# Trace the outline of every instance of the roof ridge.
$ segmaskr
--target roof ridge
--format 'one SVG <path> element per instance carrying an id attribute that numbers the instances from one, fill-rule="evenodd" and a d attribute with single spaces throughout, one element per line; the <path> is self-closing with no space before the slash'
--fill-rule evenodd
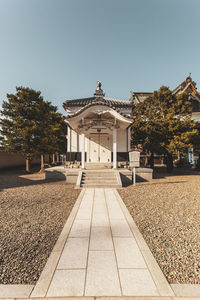
<path id="1" fill-rule="evenodd" d="M 125 102 L 129 102 L 129 100 L 122 99 L 109 97 L 104 97 L 105 100 L 110 100 L 120 102 L 118 101 Z"/>

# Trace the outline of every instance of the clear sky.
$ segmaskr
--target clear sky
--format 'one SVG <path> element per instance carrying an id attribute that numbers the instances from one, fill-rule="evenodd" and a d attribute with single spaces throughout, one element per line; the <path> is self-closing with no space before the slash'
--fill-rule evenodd
<path id="1" fill-rule="evenodd" d="M 6 98 L 6 93 L 15 93 L 15 86 L 22 86 L 40 90 L 44 98 L 58 107 L 60 112 L 64 113 L 62 106 L 63 100 L 92 96 L 96 88 L 96 81 L 100 80 L 107 97 L 115 97 L 129 100 L 130 91 L 152 91 L 158 89 L 162 85 L 166 85 L 173 89 L 187 77 L 190 71 L 199 91 L 200 89 L 200 0 L 47 0 L 0 0 L 0 105 Z"/>

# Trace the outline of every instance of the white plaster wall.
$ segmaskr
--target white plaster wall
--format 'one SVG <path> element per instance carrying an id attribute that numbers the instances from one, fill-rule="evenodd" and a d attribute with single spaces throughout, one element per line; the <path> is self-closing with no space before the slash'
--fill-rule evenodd
<path id="1" fill-rule="evenodd" d="M 77 133 L 75 131 L 71 130 L 71 151 L 73 152 L 77 152 L 77 143 L 78 145 L 77 140 Z"/>
<path id="2" fill-rule="evenodd" d="M 71 142 L 71 151 L 74 152 L 81 152 L 82 150 L 82 137 L 80 133 L 80 135 L 75 132 L 74 130 L 70 129 L 68 133 L 68 138 L 69 142 L 68 145 L 68 151 L 70 151 L 70 140 Z M 88 139 L 85 135 L 85 152 L 87 152 L 88 144 Z M 71 134 L 71 138 L 70 139 L 70 134 Z M 71 130 L 71 133 L 70 132 Z"/>
<path id="3" fill-rule="evenodd" d="M 117 132 L 117 152 L 126 152 L 127 150 L 127 133 L 126 129 L 118 129 Z"/>
<path id="4" fill-rule="evenodd" d="M 79 135 L 73 130 L 69 128 L 68 129 L 68 149 L 66 150 L 70 151 L 71 150 L 73 152 L 79 152 L 81 151 L 80 147 L 81 141 L 80 135 Z"/>
<path id="5" fill-rule="evenodd" d="M 77 133 L 77 136 L 79 140 L 79 151 L 77 152 L 81 152 L 83 148 L 82 139 L 82 135 L 78 135 Z M 88 139 L 85 135 L 85 152 L 87 152 L 88 146 Z"/>

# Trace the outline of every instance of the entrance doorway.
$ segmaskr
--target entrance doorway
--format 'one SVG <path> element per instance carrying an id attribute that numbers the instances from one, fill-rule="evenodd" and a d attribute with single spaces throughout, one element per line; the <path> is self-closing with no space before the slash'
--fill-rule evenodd
<path id="1" fill-rule="evenodd" d="M 110 135 L 107 133 L 91 133 L 89 137 L 89 162 L 94 163 L 110 163 L 111 161 L 111 150 L 110 144 L 111 146 Z"/>

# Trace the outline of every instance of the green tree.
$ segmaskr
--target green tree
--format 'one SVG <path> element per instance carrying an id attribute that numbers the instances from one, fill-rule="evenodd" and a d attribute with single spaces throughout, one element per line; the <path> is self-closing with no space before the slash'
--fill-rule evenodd
<path id="1" fill-rule="evenodd" d="M 16 94 L 7 94 L 8 101 L 4 101 L 2 106 L 1 115 L 2 115 L 0 132 L 2 136 L 1 141 L 3 148 L 10 152 L 20 152 L 26 157 L 26 171 L 30 172 L 30 162 L 33 157 L 41 155 L 41 166 L 43 169 L 43 161 L 44 153 L 50 153 L 57 151 L 59 142 L 62 137 L 58 136 L 61 132 L 62 125 L 62 116 L 56 112 L 58 109 L 49 102 L 43 100 L 41 93 L 32 89 L 21 87 L 16 87 Z"/>
<path id="2" fill-rule="evenodd" d="M 16 87 L 16 94 L 7 94 L 7 101 L 3 101 L 1 113 L 2 116 L 1 123 L 2 145 L 4 149 L 10 152 L 21 152 L 25 156 L 26 160 L 26 171 L 29 172 L 30 170 L 30 161 L 36 153 L 35 149 L 39 142 L 39 138 L 37 130 L 38 126 L 36 119 L 36 113 L 40 105 L 43 100 L 39 92 L 28 88 Z"/>
<path id="3" fill-rule="evenodd" d="M 41 158 L 41 171 L 43 171 L 44 167 L 44 155 L 47 154 L 61 153 L 65 153 L 66 130 L 66 128 L 63 117 L 60 113 L 57 112 L 57 108 L 54 106 L 49 102 L 43 102 L 40 107 L 40 112 L 39 110 L 38 115 L 40 115 L 40 125 L 39 129 L 40 137 L 40 142 L 38 145 L 37 150 L 39 154 L 40 152 Z"/>
<path id="4" fill-rule="evenodd" d="M 198 135 L 198 131 L 195 124 L 191 119 L 190 115 L 191 111 L 191 103 L 188 98 L 188 94 L 181 94 L 177 96 L 173 95 L 168 87 L 163 86 L 157 91 L 156 91 L 149 97 L 142 102 L 134 106 L 132 113 L 133 117 L 132 134 L 132 145 L 135 146 L 142 144 L 144 150 L 159 154 L 164 154 L 166 157 L 167 170 L 172 172 L 173 166 L 173 154 L 177 154 L 177 151 L 183 151 L 188 148 L 194 143 L 195 139 L 199 139 Z"/>

